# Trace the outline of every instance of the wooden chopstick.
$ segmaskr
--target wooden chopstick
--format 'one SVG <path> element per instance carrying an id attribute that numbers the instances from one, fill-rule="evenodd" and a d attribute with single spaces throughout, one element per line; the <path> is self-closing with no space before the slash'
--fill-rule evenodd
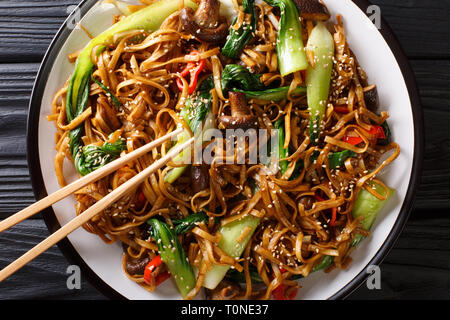
<path id="1" fill-rule="evenodd" d="M 118 200 L 131 190 L 138 187 L 151 174 L 165 165 L 174 158 L 182 151 L 190 146 L 194 141 L 194 137 L 182 144 L 174 147 L 163 157 L 152 164 L 134 177 L 127 181 L 90 207 L 81 214 L 66 224 L 16 260 L 0 271 L 0 282 L 1 282 L 15 272 L 55 244 L 64 238 L 69 234 L 87 222 L 100 212 Z"/>
<path id="2" fill-rule="evenodd" d="M 117 170 L 126 164 L 144 155 L 154 148 L 169 140 L 173 137 L 181 133 L 184 129 L 180 128 L 141 147 L 128 154 L 113 161 L 93 172 L 64 187 L 56 192 L 38 201 L 4 220 L 0 224 L 0 232 L 1 232 L 26 219 L 68 196 L 87 185 L 102 178 L 111 173 Z"/>

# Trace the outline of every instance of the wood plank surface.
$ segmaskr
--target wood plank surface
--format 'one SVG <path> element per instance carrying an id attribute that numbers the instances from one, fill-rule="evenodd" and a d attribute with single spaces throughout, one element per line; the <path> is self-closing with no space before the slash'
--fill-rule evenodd
<path id="1" fill-rule="evenodd" d="M 382 277 L 382 290 L 368 290 L 364 284 L 351 295 L 349 299 L 450 299 L 450 219 L 448 215 L 450 211 L 450 130 L 449 122 L 450 116 L 450 18 L 450 0 L 421 1 L 417 0 L 373 0 L 372 3 L 380 6 L 382 15 L 388 22 L 399 39 L 411 63 L 418 83 L 425 119 L 425 158 L 421 184 L 410 220 L 395 246 L 381 265 Z M 34 201 L 26 159 L 26 125 L 29 99 L 35 76 L 43 56 L 54 35 L 68 14 L 68 7 L 78 4 L 78 0 L 31 0 L 23 1 L 1 0 L 0 5 L 0 220 L 20 210 Z M 59 250 L 54 247 L 0 285 L 0 299 L 30 298 L 47 299 L 104 299 L 102 295 L 83 278 L 81 290 L 68 290 L 66 284 L 68 263 Z M 26 221 L 0 235 L 0 267 L 4 266 L 47 236 L 48 231 L 40 215 L 34 219 Z"/>
<path id="2" fill-rule="evenodd" d="M 0 1 L 0 40 L 0 62 L 28 62 L 32 61 L 39 62 L 42 58 L 55 34 L 68 15 L 70 7 L 79 3 L 79 1 L 73 0 L 68 0 L 48 1 L 44 0 L 20 1 Z"/>
<path id="3" fill-rule="evenodd" d="M 78 0 L 41 0 L 25 1 L 1 0 L 0 6 L 0 61 L 7 62 L 29 62 L 40 61 L 55 33 L 68 15 L 68 11 L 74 5 L 79 4 Z M 400 0 L 396 1 L 388 0 L 375 0 L 371 2 L 380 7 L 382 15 L 394 30 L 402 45 L 410 58 L 434 58 L 445 59 L 450 58 L 450 35 L 448 31 L 450 27 L 450 0 Z"/>
<path id="4" fill-rule="evenodd" d="M 69 290 L 66 283 L 69 275 L 67 271 L 69 264 L 57 247 L 54 246 L 19 271 L 13 276 L 0 283 L 0 300 L 13 299 L 29 299 L 33 298 L 46 299 L 103 299 L 105 298 L 82 277 L 80 290 L 75 289 Z M 42 220 L 28 220 L 0 234 L 0 264 L 3 266 L 17 258 L 35 245 L 45 239 L 50 234 Z"/>
<path id="5" fill-rule="evenodd" d="M 409 58 L 430 59 L 450 59 L 450 32 L 449 34 L 450 21 L 449 17 L 450 11 L 450 0 L 398 0 L 394 1 L 390 0 L 373 0 L 372 3 L 379 6 L 381 10 L 381 14 L 393 30 Z"/>
<path id="6" fill-rule="evenodd" d="M 34 80 L 39 67 L 39 63 L 27 63 L 23 64 L 0 64 L 0 218 L 18 211 L 34 202 L 34 196 L 32 191 L 26 157 L 26 128 L 28 109 L 28 105 Z"/>

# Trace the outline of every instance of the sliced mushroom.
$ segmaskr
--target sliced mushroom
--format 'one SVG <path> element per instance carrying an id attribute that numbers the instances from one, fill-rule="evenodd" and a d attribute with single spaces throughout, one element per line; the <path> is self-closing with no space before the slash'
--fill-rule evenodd
<path id="1" fill-rule="evenodd" d="M 224 128 L 229 129 L 241 129 L 246 130 L 252 128 L 256 128 L 257 125 L 256 118 L 251 112 L 247 104 L 247 100 L 245 94 L 241 92 L 229 92 L 229 97 L 231 112 L 231 116 L 226 116 L 224 115 L 219 117 L 219 122 Z"/>
<path id="2" fill-rule="evenodd" d="M 205 163 L 200 165 L 193 165 L 191 169 L 192 190 L 194 194 L 206 189 L 209 187 L 209 172 L 208 167 Z"/>
<path id="3" fill-rule="evenodd" d="M 293 0 L 298 10 L 300 15 L 303 19 L 310 20 L 321 21 L 325 21 L 329 19 L 330 15 L 326 7 L 322 3 L 321 1 L 317 0 Z"/>
<path id="4" fill-rule="evenodd" d="M 180 17 L 183 29 L 202 41 L 216 43 L 223 41 L 228 34 L 228 25 L 226 19 L 222 19 L 219 14 L 220 2 L 217 0 L 201 0 L 200 4 L 197 10 L 194 12 L 192 8 L 188 7 L 183 8 L 180 12 Z"/>
<path id="5" fill-rule="evenodd" d="M 200 26 L 204 28 L 212 29 L 217 27 L 220 16 L 219 14 L 220 6 L 220 2 L 217 0 L 202 0 L 195 14 L 194 18 L 196 23 Z"/>
<path id="6" fill-rule="evenodd" d="M 129 258 L 126 263 L 125 267 L 127 271 L 130 275 L 135 275 L 140 274 L 138 275 L 144 274 L 144 271 L 146 266 L 151 260 L 151 258 L 147 257 L 139 259 L 131 259 Z"/>
<path id="7" fill-rule="evenodd" d="M 305 210 L 308 210 L 312 209 L 314 202 L 314 197 L 310 196 L 306 195 L 308 196 L 304 196 L 299 199 L 299 203 L 301 203 L 304 207 Z"/>
<path id="8" fill-rule="evenodd" d="M 97 108 L 97 113 L 96 117 L 100 117 L 104 123 L 111 130 L 107 130 L 104 132 L 110 133 L 108 132 L 116 130 L 121 127 L 121 123 L 118 118 L 117 119 L 116 113 L 110 105 L 105 97 L 99 97 L 97 100 L 98 103 Z"/>
<path id="9" fill-rule="evenodd" d="M 215 289 L 211 290 L 207 290 L 207 297 L 211 300 L 230 300 L 232 299 L 240 293 L 242 289 L 240 285 L 231 281 L 223 280 L 221 282 Z"/>
<path id="10" fill-rule="evenodd" d="M 364 94 L 364 99 L 366 106 L 366 108 L 374 112 L 378 109 L 379 105 L 379 98 L 376 85 L 371 85 L 367 87 L 366 86 L 363 90 Z"/>

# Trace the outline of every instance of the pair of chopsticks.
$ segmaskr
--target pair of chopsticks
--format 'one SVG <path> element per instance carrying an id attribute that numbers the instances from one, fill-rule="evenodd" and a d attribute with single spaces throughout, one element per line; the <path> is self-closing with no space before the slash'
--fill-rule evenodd
<path id="1" fill-rule="evenodd" d="M 159 159 L 141 172 L 111 192 L 106 196 L 52 234 L 19 258 L 0 271 L 0 282 L 8 277 L 78 228 L 125 195 L 128 192 L 136 188 L 147 179 L 148 176 L 165 165 L 194 142 L 194 137 L 187 141 L 173 148 L 163 157 Z M 37 202 L 6 219 L 0 222 L 0 232 L 1 232 L 26 219 L 68 196 L 72 194 L 76 191 L 102 178 L 124 166 L 126 164 L 144 155 L 156 147 L 171 139 L 182 132 L 182 128 L 178 129 L 143 146 L 124 156 L 113 161 L 101 168 L 85 176 Z"/>

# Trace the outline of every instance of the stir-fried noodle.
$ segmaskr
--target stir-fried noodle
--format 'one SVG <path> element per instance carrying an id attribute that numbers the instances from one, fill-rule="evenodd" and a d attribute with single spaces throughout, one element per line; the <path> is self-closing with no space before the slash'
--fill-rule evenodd
<path id="1" fill-rule="evenodd" d="M 285 170 L 272 172 L 261 162 L 249 163 L 250 139 L 244 140 L 244 162 L 236 150 L 231 156 L 225 152 L 226 137 L 215 137 L 213 148 L 211 142 L 203 144 L 203 148 L 210 146 L 212 162 L 191 165 L 172 181 L 167 178 L 180 164 L 173 163 L 153 174 L 139 187 L 85 224 L 84 228 L 109 244 L 119 240 L 124 247 L 123 268 L 128 278 L 152 292 L 158 285 L 158 276 L 167 273 L 167 266 L 162 264 L 155 269 L 150 280 L 144 280 L 144 267 L 159 254 L 157 240 L 149 231 L 148 219 L 157 218 L 172 227 L 174 222 L 198 212 L 206 213 L 207 219 L 198 223 L 188 231 L 178 236 L 190 264 L 197 272 L 195 286 L 186 298 L 192 298 L 200 292 L 207 272 L 215 265 L 231 266 L 230 271 L 243 275 L 241 284 L 228 275 L 214 291 L 209 292 L 212 298 L 268 299 L 282 283 L 286 297 L 300 287 L 297 278 L 308 276 L 326 256 L 333 258 L 327 269 L 346 268 L 351 261 L 352 242 L 357 234 L 367 236 L 371 233 L 351 214 L 358 196 L 364 190 L 381 200 L 388 198 L 389 190 L 376 176 L 398 156 L 401 148 L 394 142 L 382 145 L 378 143 L 378 130 L 389 117 L 387 112 L 379 113 L 368 105 L 364 94 L 373 89 L 347 42 L 342 20 L 338 15 L 336 23 L 327 22 L 334 41 L 330 92 L 321 126 L 318 144 L 310 139 L 310 114 L 305 93 L 295 94 L 295 88 L 306 85 L 305 72 L 299 71 L 281 77 L 277 52 L 277 38 L 280 10 L 264 2 L 257 2 L 255 6 L 256 24 L 252 39 L 244 48 L 237 59 L 231 59 L 221 54 L 223 42 L 203 41 L 184 29 L 179 9 L 166 18 L 157 31 L 132 30 L 120 33 L 97 56 L 95 47 L 91 56 L 94 66 L 85 110 L 69 121 L 67 115 L 67 95 L 69 82 L 55 95 L 50 119 L 57 127 L 55 169 L 61 187 L 67 184 L 62 171 L 65 158 L 74 161 L 69 144 L 71 130 L 82 127 L 82 146 L 99 146 L 123 141 L 122 156 L 182 126 L 190 136 L 195 134 L 180 114 L 188 100 L 203 99 L 195 93 L 189 94 L 189 77 L 180 76 L 181 71 L 190 63 L 196 66 L 204 63 L 198 79 L 199 85 L 212 75 L 213 85 L 209 92 L 212 127 L 222 130 L 226 127 L 226 117 L 235 116 L 229 91 L 222 86 L 221 78 L 226 66 L 232 64 L 244 67 L 253 74 L 259 74 L 262 86 L 273 88 L 289 87 L 285 98 L 277 101 L 249 97 L 247 112 L 255 129 L 274 130 L 281 118 L 284 132 L 283 148 L 290 150 L 280 161 L 287 163 Z M 118 171 L 76 192 L 76 211 L 78 215 L 167 153 L 174 143 L 168 142 Z M 250 215 L 259 219 L 259 223 L 240 257 L 232 257 L 219 246 L 220 236 L 216 230 Z M 241 1 L 234 1 L 238 14 L 233 28 L 237 30 L 252 17 L 244 11 Z M 304 44 L 314 28 L 314 21 L 302 19 Z M 330 163 L 332 155 L 347 150 L 353 154 L 337 165 Z M 251 230 L 247 227 L 236 241 L 240 243 Z M 98 168 L 105 159 L 99 156 L 91 166 Z M 251 281 L 255 272 L 259 278 L 259 282 Z M 125 17 L 117 15 L 116 22 Z"/>

